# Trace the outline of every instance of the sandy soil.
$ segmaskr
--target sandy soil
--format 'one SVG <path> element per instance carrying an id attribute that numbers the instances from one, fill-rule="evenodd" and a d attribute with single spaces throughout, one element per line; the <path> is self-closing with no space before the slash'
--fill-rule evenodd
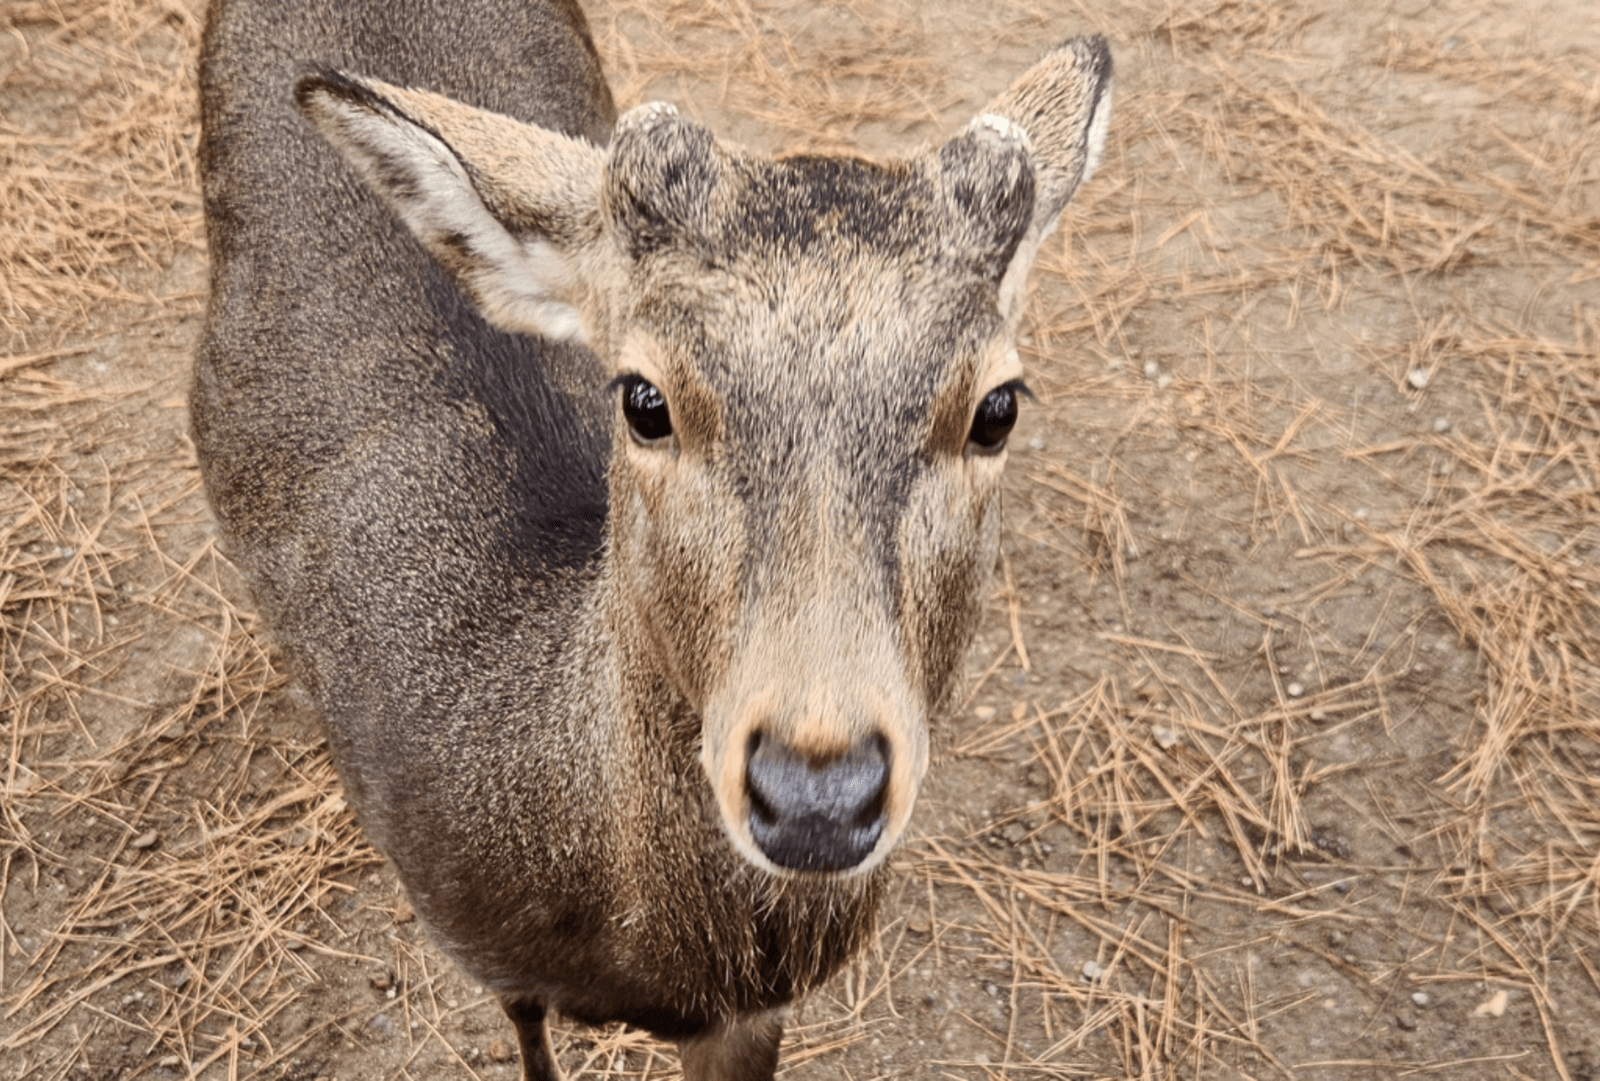
<path id="1" fill-rule="evenodd" d="M 874 948 L 798 1011 L 782 1069 L 793 1078 L 1600 1078 L 1600 22 L 1586 3 L 1139 0 L 1109 8 L 1058 0 L 813 3 L 618 0 L 588 7 L 621 103 L 665 97 L 748 145 L 891 152 L 955 128 L 1049 44 L 1075 31 L 1106 32 L 1119 65 L 1112 147 L 1035 271 L 1026 362 L 1040 401 L 1024 414 L 1009 470 L 1005 556 L 971 667 L 971 698 L 949 720 Z M 204 304 L 204 251 L 193 162 L 196 0 L 12 0 L 0 13 L 0 739 L 0 1079 L 518 1077 L 498 1009 L 423 940 L 389 872 L 355 831 L 320 742 L 216 538 L 199 486 L 183 401 Z M 675 1056 L 634 1032 L 561 1028 L 562 1059 L 574 1075 L 668 1078 Z"/>

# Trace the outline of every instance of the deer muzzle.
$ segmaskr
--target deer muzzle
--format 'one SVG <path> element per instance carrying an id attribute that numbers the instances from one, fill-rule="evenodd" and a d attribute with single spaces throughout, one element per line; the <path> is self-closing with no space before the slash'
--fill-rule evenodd
<path id="1" fill-rule="evenodd" d="M 774 737 L 759 733 L 751 737 L 745 780 L 751 837 L 766 857 L 779 867 L 800 871 L 845 871 L 858 865 L 873 852 L 885 828 L 890 749 L 883 736 L 874 735 L 855 744 L 845 754 L 823 761 L 813 761 Z"/>

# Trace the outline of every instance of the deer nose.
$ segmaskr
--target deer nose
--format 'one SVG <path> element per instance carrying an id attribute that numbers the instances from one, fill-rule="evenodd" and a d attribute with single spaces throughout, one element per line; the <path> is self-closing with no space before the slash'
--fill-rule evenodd
<path id="1" fill-rule="evenodd" d="M 788 870 L 837 871 L 857 866 L 872 852 L 885 826 L 885 796 L 889 774 L 889 747 L 879 734 L 859 742 L 844 754 L 818 764 L 770 735 L 758 733 L 751 738 L 745 784 L 751 808 L 749 822 L 754 842 L 769 859 Z"/>

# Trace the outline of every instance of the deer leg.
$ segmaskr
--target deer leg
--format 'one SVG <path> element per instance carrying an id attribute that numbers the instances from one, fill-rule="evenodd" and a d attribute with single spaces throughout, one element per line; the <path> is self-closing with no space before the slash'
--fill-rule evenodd
<path id="1" fill-rule="evenodd" d="M 782 1014 L 777 1010 L 738 1016 L 709 1030 L 700 1036 L 681 1042 L 679 1048 L 685 1081 L 771 1081 L 776 1069 L 782 1032 Z"/>
<path id="2" fill-rule="evenodd" d="M 562 1073 L 555 1060 L 545 1020 L 544 1005 L 536 999 L 520 1000 L 501 999 L 501 1005 L 516 1030 L 525 1081 L 564 1081 Z"/>

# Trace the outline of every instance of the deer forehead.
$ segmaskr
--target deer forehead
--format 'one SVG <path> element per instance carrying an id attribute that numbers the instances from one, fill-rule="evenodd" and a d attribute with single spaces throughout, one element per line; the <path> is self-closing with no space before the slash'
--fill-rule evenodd
<path id="1" fill-rule="evenodd" d="M 677 246 L 720 264 L 779 252 L 825 251 L 839 257 L 856 248 L 912 257 L 938 243 L 927 227 L 938 219 L 943 197 L 925 161 L 873 162 L 853 157 L 804 155 L 771 158 L 721 146 L 707 130 L 686 122 L 631 125 L 625 117 L 607 159 L 603 196 L 611 223 L 631 255 L 637 258 Z"/>
<path id="2" fill-rule="evenodd" d="M 751 437 L 776 422 L 785 428 L 825 431 L 924 429 L 944 398 L 963 413 L 1001 371 L 1016 366 L 1007 321 L 998 306 L 996 284 L 925 247 L 914 255 L 889 253 L 838 234 L 861 224 L 855 211 L 840 207 L 837 220 L 856 219 L 843 230 L 827 223 L 778 235 L 760 252 L 761 239 L 715 262 L 679 248 L 658 253 L 636 268 L 625 329 L 613 362 L 619 371 L 637 373 L 659 386 L 677 412 L 715 402 L 718 431 Z"/>
<path id="3" fill-rule="evenodd" d="M 970 230 L 954 227 L 950 195 L 927 159 L 881 163 L 838 157 L 763 158 L 721 150 L 703 130 L 676 125 L 666 147 L 626 145 L 614 149 L 603 188 L 611 234 L 624 253 L 631 308 L 683 308 L 714 340 L 765 335 L 771 344 L 826 347 L 842 335 L 869 333 L 887 345 L 929 323 L 963 319 L 989 324 L 998 321 L 1000 275 L 994 272 L 992 245 L 975 245 Z"/>
<path id="4" fill-rule="evenodd" d="M 830 261 L 873 255 L 911 262 L 923 261 L 939 250 L 943 229 L 941 196 L 925 169 L 906 161 L 876 162 L 838 156 L 800 156 L 766 160 L 740 155 L 733 158 L 725 172 L 726 206 L 718 232 L 738 253 L 759 258 L 788 253 L 820 255 Z"/>
<path id="5" fill-rule="evenodd" d="M 721 276 L 710 291 L 716 298 L 693 304 L 657 304 L 640 311 L 616 360 L 620 370 L 639 374 L 661 388 L 687 448 L 719 444 L 738 453 L 771 454 L 800 462 L 869 452 L 884 460 L 927 455 L 937 446 L 960 450 L 974 404 L 998 373 L 1011 371 L 1015 357 L 1002 321 L 980 289 L 975 296 L 952 291 L 943 304 L 915 303 L 899 274 L 872 274 L 848 268 L 835 272 L 820 270 L 764 297 L 765 285 Z"/>

